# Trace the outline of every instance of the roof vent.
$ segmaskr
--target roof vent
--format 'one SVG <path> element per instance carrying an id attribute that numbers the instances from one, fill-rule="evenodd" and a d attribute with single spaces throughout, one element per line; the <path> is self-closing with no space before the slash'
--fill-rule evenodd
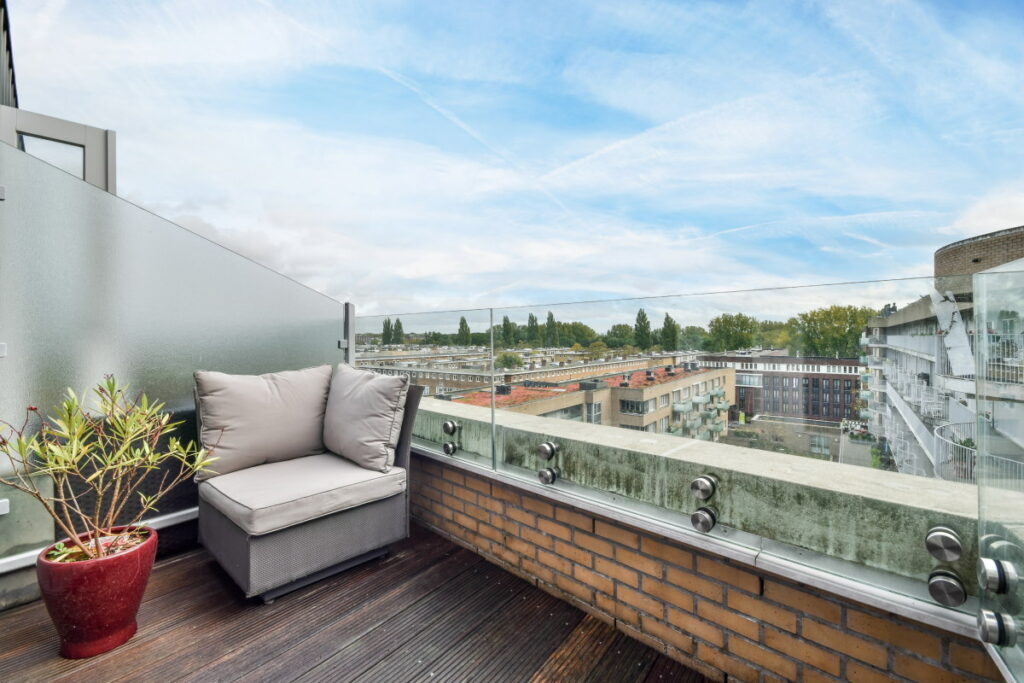
<path id="1" fill-rule="evenodd" d="M 508 384 L 500 384 L 496 386 L 496 395 L 511 395 L 512 391 L 512 386 Z"/>

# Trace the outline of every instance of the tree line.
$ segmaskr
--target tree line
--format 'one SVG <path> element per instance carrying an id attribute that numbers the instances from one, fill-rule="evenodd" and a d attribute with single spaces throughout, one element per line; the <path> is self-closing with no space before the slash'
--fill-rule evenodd
<path id="1" fill-rule="evenodd" d="M 425 345 L 488 346 L 493 335 L 495 347 L 503 349 L 549 347 L 570 347 L 593 358 L 602 357 L 611 349 L 621 354 L 651 351 L 698 350 L 717 352 L 755 348 L 787 349 L 791 356 L 853 357 L 859 354 L 859 338 L 869 318 L 878 314 L 876 310 L 865 307 L 834 305 L 801 313 L 785 321 L 762 320 L 740 313 L 724 313 L 710 320 L 707 326 L 681 326 L 666 312 L 660 326 L 654 329 L 645 309 L 640 308 L 632 325 L 624 323 L 614 324 L 603 335 L 581 322 L 558 321 L 550 310 L 543 324 L 533 312 L 529 314 L 525 325 L 515 323 L 507 315 L 490 331 L 472 332 L 465 317 L 460 318 L 458 330 L 454 335 L 434 332 L 412 335 L 405 335 L 400 319 L 384 319 L 381 341 L 385 345 L 404 344 L 410 336 Z M 503 361 L 513 365 L 519 357 L 514 354 L 502 354 Z"/>

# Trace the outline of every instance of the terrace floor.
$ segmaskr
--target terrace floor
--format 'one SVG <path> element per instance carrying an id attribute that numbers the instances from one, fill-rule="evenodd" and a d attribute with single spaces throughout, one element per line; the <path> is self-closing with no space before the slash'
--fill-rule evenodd
<path id="1" fill-rule="evenodd" d="M 391 555 L 287 595 L 268 606 L 245 598 L 205 551 L 197 550 L 157 563 L 139 613 L 139 631 L 127 645 L 88 660 L 64 660 L 57 654 L 58 640 L 41 601 L 0 613 L 0 681 L 74 680 L 79 681 L 143 680 L 402 681 L 600 681 L 662 683 L 673 681 L 699 682 L 705 678 L 464 549 L 416 525 L 411 538 L 394 547 Z"/>

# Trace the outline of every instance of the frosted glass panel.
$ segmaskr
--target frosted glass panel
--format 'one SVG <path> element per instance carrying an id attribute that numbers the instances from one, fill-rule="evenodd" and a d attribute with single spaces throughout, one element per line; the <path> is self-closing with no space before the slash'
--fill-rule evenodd
<path id="1" fill-rule="evenodd" d="M 200 368 L 239 373 L 259 373 L 341 361 L 343 352 L 338 348 L 344 321 L 343 305 L 9 146 L 0 144 L 0 180 L 7 198 L 0 203 L 0 343 L 6 344 L 7 356 L 0 359 L 0 417 L 17 420 L 28 403 L 51 407 L 67 385 L 85 390 L 108 372 L 167 402 L 172 410 L 191 408 L 192 371 Z"/>

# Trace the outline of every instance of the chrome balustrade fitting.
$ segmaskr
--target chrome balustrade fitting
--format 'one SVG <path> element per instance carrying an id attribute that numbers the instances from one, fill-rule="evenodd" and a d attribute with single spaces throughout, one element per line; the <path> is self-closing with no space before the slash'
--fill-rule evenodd
<path id="1" fill-rule="evenodd" d="M 557 467 L 544 468 L 538 471 L 538 478 L 541 483 L 547 485 L 555 484 L 560 475 L 560 469 Z"/>
<path id="2" fill-rule="evenodd" d="M 452 420 L 447 420 L 442 423 L 442 429 L 445 434 L 449 435 L 453 435 L 461 429 L 461 425 L 457 422 Z"/>
<path id="3" fill-rule="evenodd" d="M 718 486 L 718 479 L 712 475 L 703 475 L 692 480 L 690 487 L 691 491 L 696 498 L 700 500 L 707 500 L 713 496 L 717 490 Z"/>
<path id="4" fill-rule="evenodd" d="M 946 563 L 956 562 L 962 557 L 963 545 L 959 535 L 955 530 L 942 526 L 936 526 L 928 531 L 925 540 L 925 545 L 928 551 L 936 560 Z"/>
<path id="5" fill-rule="evenodd" d="M 547 441 L 537 445 L 536 453 L 539 457 L 545 460 L 549 460 L 557 454 L 559 450 L 559 445 L 553 442 Z"/>
<path id="6" fill-rule="evenodd" d="M 445 454 L 451 456 L 457 452 L 458 448 L 457 444 L 454 442 L 446 442 L 442 445 L 442 449 Z"/>
<path id="7" fill-rule="evenodd" d="M 717 522 L 717 513 L 713 508 L 705 506 L 700 508 L 691 514 L 691 523 L 695 529 L 701 532 L 706 533 L 713 529 Z"/>
<path id="8" fill-rule="evenodd" d="M 963 582 L 956 573 L 945 569 L 936 569 L 929 575 L 928 582 L 929 593 L 936 602 L 947 607 L 956 607 L 965 603 L 968 596 Z"/>

